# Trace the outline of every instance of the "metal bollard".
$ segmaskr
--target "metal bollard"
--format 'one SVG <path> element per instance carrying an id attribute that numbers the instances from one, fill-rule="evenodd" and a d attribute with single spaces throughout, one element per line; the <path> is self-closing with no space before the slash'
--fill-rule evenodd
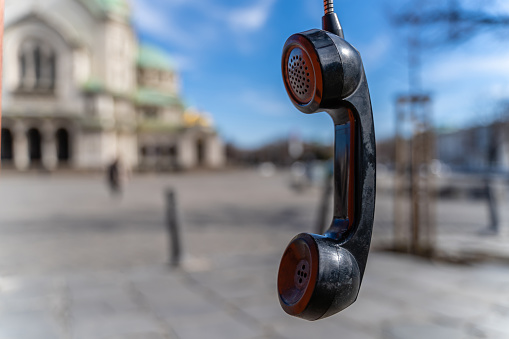
<path id="1" fill-rule="evenodd" d="M 499 234 L 499 229 L 498 210 L 496 193 L 492 186 L 491 178 L 487 177 L 484 180 L 484 187 L 485 195 L 488 207 L 489 215 L 489 224 L 486 230 L 495 234 Z"/>
<path id="2" fill-rule="evenodd" d="M 174 267 L 180 266 L 181 252 L 181 247 L 179 229 L 177 213 L 176 202 L 176 195 L 173 189 L 168 189 L 166 192 L 166 214 L 168 235 L 169 255 L 169 264 Z"/>

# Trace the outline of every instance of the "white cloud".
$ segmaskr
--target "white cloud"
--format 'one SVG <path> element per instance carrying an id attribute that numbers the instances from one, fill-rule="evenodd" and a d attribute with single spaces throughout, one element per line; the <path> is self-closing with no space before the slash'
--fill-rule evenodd
<path id="1" fill-rule="evenodd" d="M 487 2 L 487 3 L 476 0 L 475 1 L 471 0 L 472 5 L 477 6 L 477 8 L 481 7 L 482 8 L 489 13 L 495 15 L 507 14 L 509 11 L 509 3 L 505 0 L 492 0 Z"/>
<path id="2" fill-rule="evenodd" d="M 509 96 L 509 83 L 507 82 L 504 83 L 500 82 L 495 82 L 497 83 L 493 83 L 487 88 L 486 95 L 496 100 L 506 100 Z"/>
<path id="3" fill-rule="evenodd" d="M 250 107 L 252 111 L 256 111 L 263 115 L 270 116 L 276 116 L 281 117 L 289 114 L 293 107 L 290 102 L 285 97 L 273 92 L 249 89 L 240 92 L 239 99 L 242 107 Z"/>
<path id="4" fill-rule="evenodd" d="M 366 67 L 372 69 L 377 68 L 385 62 L 385 57 L 391 49 L 392 45 L 392 41 L 390 36 L 386 34 L 377 37 L 368 44 L 364 46 L 359 46 L 359 51 L 363 59 L 363 61 Z"/>
<path id="5" fill-rule="evenodd" d="M 276 0 L 259 0 L 258 2 L 248 7 L 232 10 L 229 15 L 229 21 L 231 29 L 235 31 L 241 30 L 242 31 L 253 32 L 257 31 L 263 27 L 267 21 L 270 15 L 273 6 Z"/>
<path id="6" fill-rule="evenodd" d="M 175 44 L 181 47 L 191 47 L 194 42 L 188 31 L 178 26 L 173 18 L 168 16 L 171 11 L 164 8 L 160 8 L 162 5 L 150 3 L 142 0 L 137 0 L 134 5 L 135 21 L 136 26 L 142 31 L 156 37 L 161 37 L 165 40 Z"/>
<path id="7" fill-rule="evenodd" d="M 217 3 L 205 2 L 198 4 L 194 1 L 180 0 L 169 1 L 165 0 L 134 0 L 134 21 L 140 31 L 162 41 L 168 42 L 170 46 L 176 49 L 190 51 L 203 51 L 209 49 L 212 45 L 216 48 L 227 41 L 234 41 L 239 50 L 248 53 L 252 51 L 254 42 L 250 39 L 246 39 L 245 33 L 258 33 L 267 23 L 276 0 L 264 0 L 250 1 L 249 6 L 240 6 L 234 7 L 221 5 Z M 190 14 L 200 24 L 190 24 L 189 19 Z"/>
<path id="8" fill-rule="evenodd" d="M 440 83 L 472 79 L 474 82 L 480 78 L 497 77 L 509 77 L 509 54 L 501 55 L 469 56 L 464 55 L 460 57 L 457 56 L 453 58 L 449 57 L 445 58 L 425 69 L 426 79 L 431 84 L 440 84 Z"/>
<path id="9" fill-rule="evenodd" d="M 196 69 L 197 62 L 194 57 L 195 56 L 190 56 L 186 54 L 175 53 L 171 53 L 171 58 L 177 70 L 181 72 L 190 71 L 192 71 Z"/>

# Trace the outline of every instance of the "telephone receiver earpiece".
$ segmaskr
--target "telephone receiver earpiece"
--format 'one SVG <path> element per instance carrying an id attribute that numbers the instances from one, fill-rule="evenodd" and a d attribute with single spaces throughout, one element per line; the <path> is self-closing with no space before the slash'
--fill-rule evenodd
<path id="1" fill-rule="evenodd" d="M 322 30 L 315 29 L 292 35 L 283 47 L 282 70 L 285 87 L 294 106 L 302 112 L 309 114 L 325 111 L 333 118 L 335 130 L 334 173 L 334 216 L 330 227 L 324 235 L 302 233 L 293 238 L 283 254 L 278 272 L 278 293 L 281 306 L 288 314 L 309 320 L 316 320 L 330 316 L 350 306 L 357 298 L 367 262 L 374 219 L 376 162 L 374 125 L 369 91 L 360 53 L 343 38 L 343 32 L 333 8 L 332 0 L 324 0 L 325 10 Z"/>

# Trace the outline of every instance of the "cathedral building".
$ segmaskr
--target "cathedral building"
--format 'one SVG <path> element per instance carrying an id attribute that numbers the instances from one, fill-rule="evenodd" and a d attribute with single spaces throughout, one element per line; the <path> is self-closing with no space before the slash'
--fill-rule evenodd
<path id="1" fill-rule="evenodd" d="M 43 168 L 50 171 L 60 168 L 87 170 L 101 169 L 118 158 L 128 168 L 143 170 L 184 170 L 198 167 L 219 168 L 225 165 L 225 154 L 223 142 L 213 127 L 211 118 L 185 105 L 179 93 L 179 78 L 168 56 L 157 49 L 140 43 L 131 24 L 131 14 L 128 0 L 6 0 L 4 46 L 2 140 L 2 165 L 20 170 Z"/>

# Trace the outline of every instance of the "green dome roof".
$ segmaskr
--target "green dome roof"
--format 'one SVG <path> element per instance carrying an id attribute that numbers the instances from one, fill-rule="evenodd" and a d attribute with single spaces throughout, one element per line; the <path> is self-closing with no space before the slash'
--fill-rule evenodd
<path id="1" fill-rule="evenodd" d="M 100 12 L 114 15 L 120 17 L 124 19 L 128 19 L 131 13 L 130 9 L 129 0 L 81 0 L 85 5 L 89 7 L 92 12 L 96 13 Z"/>
<path id="2" fill-rule="evenodd" d="M 135 100 L 137 104 L 142 105 L 156 106 L 163 107 L 174 106 L 178 106 L 183 107 L 183 104 L 180 99 L 176 95 L 160 92 L 160 91 L 148 88 L 139 88 L 135 96 Z"/>
<path id="3" fill-rule="evenodd" d="M 128 2 L 125 0 L 94 0 L 101 8 L 107 11 L 109 11 L 117 13 L 125 13 L 125 12 L 129 13 L 130 9 Z"/>
<path id="4" fill-rule="evenodd" d="M 139 67 L 144 68 L 155 69 L 169 71 L 174 71 L 174 66 L 170 56 L 160 49 L 152 46 L 143 45 L 139 47 L 137 63 Z"/>

